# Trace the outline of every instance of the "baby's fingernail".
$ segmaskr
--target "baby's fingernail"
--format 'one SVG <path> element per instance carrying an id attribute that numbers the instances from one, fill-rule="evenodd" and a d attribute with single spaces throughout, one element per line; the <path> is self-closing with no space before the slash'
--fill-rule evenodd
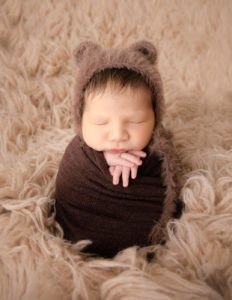
<path id="1" fill-rule="evenodd" d="M 118 183 L 118 181 L 114 179 L 113 182 L 114 185 L 117 185 Z"/>

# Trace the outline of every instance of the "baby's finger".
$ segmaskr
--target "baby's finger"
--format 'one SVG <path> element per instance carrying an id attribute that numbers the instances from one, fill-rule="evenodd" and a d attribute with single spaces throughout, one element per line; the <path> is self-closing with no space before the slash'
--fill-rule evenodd
<path id="1" fill-rule="evenodd" d="M 132 150 L 128 152 L 131 153 L 134 155 L 136 155 L 136 156 L 145 158 L 147 156 L 146 152 L 145 152 L 141 150 Z"/>
<path id="2" fill-rule="evenodd" d="M 139 165 L 143 164 L 142 163 L 142 162 L 139 157 L 136 156 L 132 154 L 128 153 L 122 153 L 121 156 L 121 158 L 123 158 L 129 161 L 134 164 Z M 132 167 L 131 165 L 130 167 Z"/>
<path id="3" fill-rule="evenodd" d="M 113 184 L 116 185 L 119 183 L 119 180 L 122 173 L 122 167 L 120 166 L 116 166 L 114 170 L 113 177 Z"/>
<path id="4" fill-rule="evenodd" d="M 112 176 L 113 176 L 115 168 L 115 166 L 110 166 L 109 168 L 109 172 L 111 175 Z"/>
<path id="5" fill-rule="evenodd" d="M 106 161 L 109 167 L 110 166 L 116 166 L 118 165 L 132 167 L 134 164 L 131 162 L 127 160 L 120 157 L 121 154 L 116 154 L 105 151 L 103 153 Z"/>
<path id="6" fill-rule="evenodd" d="M 115 162 L 115 164 L 131 168 L 131 167 L 135 166 L 134 165 L 133 161 L 130 161 L 123 157 L 122 156 L 124 153 L 123 154 L 122 153 L 120 158 L 119 156 Z"/>
<path id="7" fill-rule="evenodd" d="M 123 187 L 127 187 L 129 184 L 130 168 L 126 167 L 123 167 L 122 170 L 122 177 Z"/>
<path id="8" fill-rule="evenodd" d="M 134 179 L 137 177 L 137 172 L 138 168 L 139 167 L 135 166 L 131 168 L 131 178 Z"/>

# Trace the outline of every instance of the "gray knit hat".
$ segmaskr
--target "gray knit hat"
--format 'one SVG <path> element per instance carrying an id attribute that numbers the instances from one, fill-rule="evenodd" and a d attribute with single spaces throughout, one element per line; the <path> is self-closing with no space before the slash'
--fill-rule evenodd
<path id="1" fill-rule="evenodd" d="M 153 94 L 153 98 L 155 110 L 156 130 L 158 129 L 161 124 L 164 107 L 163 91 L 161 78 L 156 66 L 157 60 L 157 52 L 155 47 L 148 41 L 139 41 L 126 48 L 103 48 L 95 43 L 90 41 L 86 41 L 81 43 L 74 52 L 75 58 L 78 66 L 78 70 L 75 88 L 73 106 L 73 113 L 75 125 L 80 129 L 83 105 L 83 97 L 84 89 L 91 78 L 95 74 L 106 69 L 117 68 L 119 69 L 124 68 L 140 73 L 149 87 L 150 87 Z"/>

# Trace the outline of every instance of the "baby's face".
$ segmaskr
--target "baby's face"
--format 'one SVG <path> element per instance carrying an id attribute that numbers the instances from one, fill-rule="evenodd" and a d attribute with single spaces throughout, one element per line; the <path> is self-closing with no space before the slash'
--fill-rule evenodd
<path id="1" fill-rule="evenodd" d="M 141 150 L 148 145 L 151 139 L 155 123 L 155 119 L 152 101 L 151 91 L 145 87 L 134 89 L 129 87 L 119 91 L 108 86 L 103 93 L 101 93 L 89 96 L 85 101 L 85 105 L 82 120 L 82 134 L 84 140 L 88 146 L 98 151 L 124 152 L 131 150 Z"/>

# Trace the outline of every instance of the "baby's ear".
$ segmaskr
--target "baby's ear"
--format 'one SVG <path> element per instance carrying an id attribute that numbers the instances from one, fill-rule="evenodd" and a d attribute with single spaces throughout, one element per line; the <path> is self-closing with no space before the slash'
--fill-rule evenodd
<path id="1" fill-rule="evenodd" d="M 147 41 L 144 40 L 137 42 L 131 45 L 130 48 L 137 52 L 138 52 L 146 58 L 147 58 L 148 61 L 153 64 L 156 63 L 157 59 L 157 51 L 155 47 L 154 47 L 152 43 L 151 43 Z"/>
<path id="2" fill-rule="evenodd" d="M 80 43 L 78 47 L 74 50 L 74 54 L 77 64 L 79 64 L 86 55 L 95 55 L 101 48 L 100 46 L 95 43 L 91 41 L 86 41 L 81 43 Z"/>

